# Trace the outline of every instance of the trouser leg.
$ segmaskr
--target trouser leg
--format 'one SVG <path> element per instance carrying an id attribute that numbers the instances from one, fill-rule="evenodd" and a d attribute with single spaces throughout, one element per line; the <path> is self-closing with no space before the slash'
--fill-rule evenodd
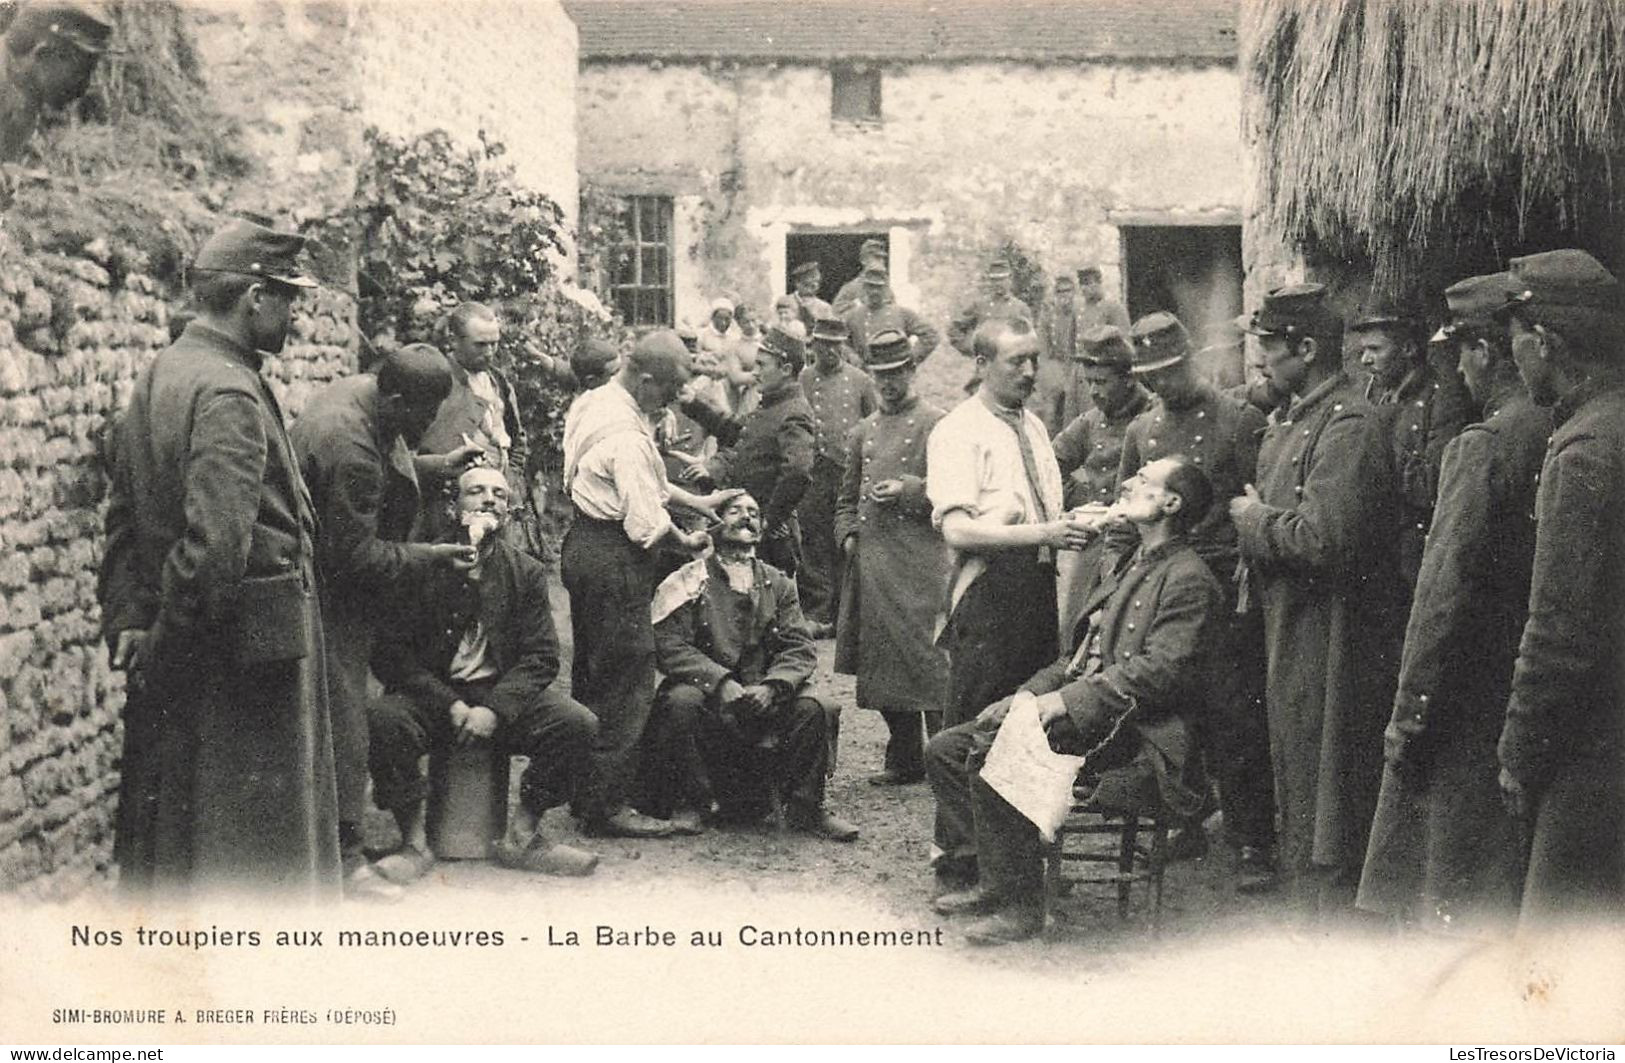
<path id="1" fill-rule="evenodd" d="M 974 818 L 970 794 L 970 779 L 985 757 L 996 731 L 973 721 L 942 730 L 929 741 L 925 753 L 926 774 L 936 800 L 934 844 L 945 858 L 960 860 L 976 857 Z"/>
<path id="2" fill-rule="evenodd" d="M 713 800 L 713 785 L 697 744 L 707 696 L 698 688 L 686 683 L 670 683 L 659 692 L 645 737 L 645 749 L 641 759 L 639 808 L 649 814 L 666 819 L 676 808 L 687 805 L 702 811 L 709 809 Z"/>
<path id="3" fill-rule="evenodd" d="M 778 785 L 785 798 L 786 804 L 803 816 L 814 814 L 823 809 L 829 752 L 830 716 L 822 702 L 815 698 L 803 695 L 795 697 L 779 708 L 772 727 L 778 738 L 776 751 L 771 761 Z"/>
<path id="4" fill-rule="evenodd" d="M 563 580 L 570 596 L 574 655 L 571 694 L 597 717 L 599 726 L 592 745 L 591 764 L 576 799 L 576 811 L 587 820 L 602 820 L 623 806 L 630 779 L 636 774 L 638 748 L 652 707 L 656 681 L 654 640 L 649 611 L 652 588 L 648 583 L 652 560 L 615 527 L 578 518 L 565 539 L 562 561 Z"/>
<path id="5" fill-rule="evenodd" d="M 526 756 L 530 762 L 521 779 L 520 802 L 526 810 L 536 815 L 573 799 L 582 789 L 591 789 L 594 764 L 590 752 L 600 724 L 590 710 L 564 693 L 548 688 L 540 692 L 535 701 L 525 707 L 518 718 L 500 725 L 496 737 L 504 752 Z"/>
<path id="6" fill-rule="evenodd" d="M 1210 664 L 1209 709 L 1202 736 L 1205 757 L 1217 778 L 1226 831 L 1236 844 L 1272 850 L 1275 842 L 1275 796 L 1264 695 L 1264 665 L 1263 635 L 1258 617 L 1229 613 L 1220 625 L 1217 649 Z"/>
<path id="7" fill-rule="evenodd" d="M 840 595 L 840 574 L 839 555 L 834 538 L 834 506 L 842 471 L 839 465 L 821 455 L 814 464 L 808 489 L 797 509 L 802 535 L 801 568 L 795 573 L 803 611 L 810 621 L 825 624 L 833 622 Z"/>
<path id="8" fill-rule="evenodd" d="M 1044 850 L 1039 832 L 1033 823 L 1015 809 L 976 774 L 969 781 L 970 802 L 974 819 L 975 845 L 980 883 L 984 888 L 1014 902 L 1035 905 L 1041 903 L 1042 894 Z"/>
<path id="9" fill-rule="evenodd" d="M 371 700 L 366 708 L 370 739 L 368 757 L 374 801 L 381 810 L 397 813 L 414 808 L 427 799 L 430 786 L 419 766 L 420 759 L 433 748 L 451 741 L 451 726 L 446 714 L 431 711 L 409 696 L 395 693 Z"/>
<path id="10" fill-rule="evenodd" d="M 366 811 L 369 756 L 368 685 L 372 632 L 364 619 L 351 616 L 329 625 L 324 633 L 335 778 L 338 799 L 340 855 L 345 874 L 365 863 L 363 825 Z"/>
<path id="11" fill-rule="evenodd" d="M 924 733 L 922 724 L 925 713 L 914 711 L 910 712 L 882 712 L 882 717 L 888 728 L 889 735 L 885 750 L 884 767 L 901 778 L 918 778 L 924 772 Z"/>

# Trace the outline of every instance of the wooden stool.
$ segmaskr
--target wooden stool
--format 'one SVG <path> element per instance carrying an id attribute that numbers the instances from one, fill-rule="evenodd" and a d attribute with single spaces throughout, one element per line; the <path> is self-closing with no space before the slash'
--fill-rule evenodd
<path id="1" fill-rule="evenodd" d="M 435 856 L 441 860 L 488 859 L 493 845 L 503 834 L 506 824 L 509 788 L 509 758 L 490 740 L 476 740 L 430 756 L 430 792 L 426 822 L 427 839 Z"/>
<path id="2" fill-rule="evenodd" d="M 1075 786 L 1073 811 L 1059 829 L 1046 857 L 1044 896 L 1046 911 L 1052 908 L 1064 884 L 1115 885 L 1119 919 L 1128 919 L 1133 885 L 1145 882 L 1150 902 L 1149 924 L 1153 934 L 1159 932 L 1169 833 L 1173 825 L 1173 815 L 1162 803 L 1153 778 L 1132 778 L 1130 769 L 1120 772 L 1105 772 L 1097 785 Z M 1092 837 L 1115 836 L 1116 845 L 1108 849 L 1082 849 L 1070 851 L 1065 847 L 1068 837 Z M 1065 875 L 1065 863 L 1113 865 L 1113 871 L 1075 876 Z"/>

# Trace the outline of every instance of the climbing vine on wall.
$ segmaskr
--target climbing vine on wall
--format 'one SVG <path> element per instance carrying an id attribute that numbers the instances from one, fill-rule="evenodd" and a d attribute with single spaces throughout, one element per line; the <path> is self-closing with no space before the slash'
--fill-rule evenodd
<path id="1" fill-rule="evenodd" d="M 412 342 L 434 342 L 437 323 L 459 301 L 480 301 L 498 309 L 505 323 L 496 363 L 515 385 L 535 461 L 553 464 L 561 447 L 563 413 L 571 396 L 555 382 L 538 353 L 566 362 L 586 331 L 608 334 L 614 327 L 569 298 L 553 263 L 565 252 L 565 217 L 559 205 L 546 195 L 520 186 L 503 158 L 503 145 L 482 135 L 478 147 L 460 147 L 442 129 L 405 140 L 369 129 L 351 222 L 358 240 L 360 327 L 374 353 Z"/>

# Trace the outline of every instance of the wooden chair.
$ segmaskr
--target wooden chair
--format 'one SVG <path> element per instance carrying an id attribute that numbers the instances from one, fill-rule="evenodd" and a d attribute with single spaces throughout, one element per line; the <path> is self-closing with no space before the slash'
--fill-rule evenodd
<path id="1" fill-rule="evenodd" d="M 1134 884 L 1145 883 L 1150 904 L 1149 923 L 1153 934 L 1159 932 L 1169 837 L 1175 818 L 1161 800 L 1154 777 L 1131 766 L 1087 780 L 1081 777 L 1075 786 L 1073 808 L 1047 852 L 1044 890 L 1046 912 L 1051 911 L 1062 892 L 1071 884 L 1115 885 L 1119 919 L 1128 919 Z M 1067 864 L 1108 865 L 1111 871 L 1067 874 Z M 1102 849 L 1089 843 L 1099 837 L 1112 837 L 1116 844 Z M 1083 844 L 1068 848 L 1068 839 L 1085 839 Z"/>

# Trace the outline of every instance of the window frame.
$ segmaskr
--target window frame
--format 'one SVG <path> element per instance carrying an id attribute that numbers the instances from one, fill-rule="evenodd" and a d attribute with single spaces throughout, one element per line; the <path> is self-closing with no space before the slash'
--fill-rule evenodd
<path id="1" fill-rule="evenodd" d="M 880 124 L 883 120 L 883 73 L 880 65 L 872 64 L 843 62 L 832 64 L 830 68 L 831 88 L 831 100 L 830 111 L 832 121 L 856 124 Z M 857 97 L 862 86 L 855 82 L 868 82 L 869 100 L 862 113 L 842 113 L 843 101 L 849 101 Z M 853 90 L 846 93 L 842 91 L 843 81 Z"/>
<path id="2" fill-rule="evenodd" d="M 675 322 L 674 277 L 675 256 L 673 252 L 674 198 L 668 195 L 654 194 L 626 194 L 621 197 L 625 204 L 624 222 L 626 237 L 615 246 L 616 258 L 609 285 L 611 299 L 626 325 L 633 328 L 673 327 Z M 644 275 L 645 254 L 651 251 L 660 254 L 664 283 L 649 284 Z M 651 208 L 660 212 L 658 231 L 664 232 L 664 240 L 647 238 L 646 214 Z M 631 281 L 624 280 L 623 263 L 629 264 Z M 648 306 L 655 319 L 639 313 Z"/>

